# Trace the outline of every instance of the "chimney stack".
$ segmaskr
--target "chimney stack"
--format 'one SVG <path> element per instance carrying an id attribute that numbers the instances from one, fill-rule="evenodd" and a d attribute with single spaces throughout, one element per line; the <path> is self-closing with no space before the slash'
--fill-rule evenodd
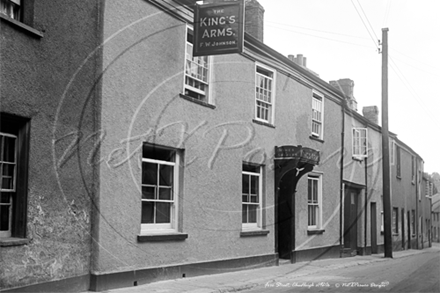
<path id="1" fill-rule="evenodd" d="M 288 55 L 288 57 L 290 60 L 303 67 L 306 67 L 306 64 L 307 58 L 302 55 L 304 54 L 297 54 L 296 58 L 294 55 Z"/>
<path id="2" fill-rule="evenodd" d="M 337 81 L 329 81 L 330 85 L 331 85 L 344 93 L 347 97 L 347 102 L 349 106 L 352 110 L 357 111 L 357 102 L 353 95 L 354 87 L 354 81 L 350 79 L 346 78 L 344 79 L 340 79 Z"/>
<path id="3" fill-rule="evenodd" d="M 264 36 L 263 32 L 264 28 L 264 13 L 265 11 L 261 4 L 256 0 L 245 0 L 245 32 L 249 34 L 263 43 L 263 38 Z"/>
<path id="4" fill-rule="evenodd" d="M 378 123 L 378 121 L 379 111 L 377 106 L 365 106 L 367 107 L 363 107 L 362 113 L 363 111 L 363 116 L 366 118 L 371 122 L 377 125 Z"/>

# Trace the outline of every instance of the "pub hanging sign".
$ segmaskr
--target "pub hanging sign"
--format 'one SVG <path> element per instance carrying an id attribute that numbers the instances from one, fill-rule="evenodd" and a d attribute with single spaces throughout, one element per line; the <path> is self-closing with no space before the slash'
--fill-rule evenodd
<path id="1" fill-rule="evenodd" d="M 237 0 L 235 1 L 228 1 L 211 4 L 196 5 L 194 16 L 194 33 L 193 56 L 200 56 L 215 55 L 235 53 L 241 53 L 243 49 L 244 35 L 244 13 L 243 0 Z"/>

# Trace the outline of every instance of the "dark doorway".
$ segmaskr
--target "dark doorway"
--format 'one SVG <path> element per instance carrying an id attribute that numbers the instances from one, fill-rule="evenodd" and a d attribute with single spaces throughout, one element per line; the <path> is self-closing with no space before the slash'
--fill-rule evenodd
<path id="1" fill-rule="evenodd" d="M 291 254 L 294 249 L 295 237 L 294 233 L 295 219 L 294 209 L 295 205 L 295 200 L 294 195 L 296 186 L 295 177 L 296 170 L 287 173 L 283 178 L 279 185 L 277 214 L 278 232 L 278 251 L 280 259 L 291 259 Z"/>
<path id="2" fill-rule="evenodd" d="M 358 198 L 360 193 L 360 189 L 355 188 L 351 187 L 345 187 L 344 212 L 344 248 L 350 251 L 350 254 L 353 256 L 357 255 L 357 237 L 358 230 L 357 232 L 358 223 L 357 225 L 358 213 L 357 215 Z"/>
<path id="3" fill-rule="evenodd" d="M 407 232 L 408 236 L 408 249 L 412 248 L 411 247 L 411 216 L 410 211 L 407 211 L 407 224 L 408 234 Z"/>
<path id="4" fill-rule="evenodd" d="M 371 250 L 372 254 L 376 254 L 378 253 L 377 238 L 377 216 L 376 203 L 372 201 L 371 206 Z"/>

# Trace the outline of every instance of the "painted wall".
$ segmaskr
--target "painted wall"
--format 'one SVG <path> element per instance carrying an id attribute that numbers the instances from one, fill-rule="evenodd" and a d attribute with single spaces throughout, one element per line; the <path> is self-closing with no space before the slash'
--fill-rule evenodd
<path id="1" fill-rule="evenodd" d="M 367 163 L 368 168 L 367 183 L 367 197 L 368 201 L 367 205 L 367 247 L 371 247 L 371 202 L 376 203 L 376 235 L 377 243 L 379 246 L 384 244 L 384 239 L 381 230 L 382 218 L 381 213 L 383 210 L 383 200 L 382 196 L 383 192 L 382 153 L 382 133 L 375 129 L 376 128 L 368 127 L 369 151 L 369 155 Z"/>
<path id="2" fill-rule="evenodd" d="M 100 189 L 94 259 L 92 273 L 98 274 L 137 269 L 271 254 L 275 254 L 274 211 L 274 187 L 273 152 L 276 145 L 302 145 L 323 151 L 324 164 L 316 169 L 324 173 L 324 212 L 325 234 L 312 238 L 305 235 L 307 226 L 307 205 L 306 180 L 302 179 L 298 188 L 297 215 L 298 231 L 297 243 L 303 249 L 337 243 L 339 235 L 338 218 L 333 214 L 338 210 L 339 192 L 339 173 L 335 172 L 337 157 L 332 154 L 338 149 L 340 130 L 332 126 L 340 125 L 341 113 L 336 103 L 325 100 L 325 144 L 310 139 L 312 89 L 276 72 L 275 117 L 274 127 L 253 123 L 255 107 L 255 59 L 264 60 L 248 50 L 247 57 L 238 54 L 213 57 L 211 95 L 215 109 L 182 99 L 185 43 L 185 23 L 144 2 L 125 4 L 115 1 L 107 1 L 104 14 L 104 32 L 102 90 L 103 95 L 101 125 L 105 136 L 100 145 Z M 140 231 L 141 205 L 139 155 L 139 148 L 144 141 L 184 149 L 183 187 L 180 199 L 182 232 L 187 233 L 189 238 L 180 242 L 140 243 L 136 239 Z M 265 229 L 269 230 L 268 236 L 241 238 L 241 173 L 243 160 L 264 164 Z"/>
<path id="3" fill-rule="evenodd" d="M 93 195 L 93 170 L 86 162 L 87 156 L 94 142 L 92 137 L 78 149 L 71 148 L 80 131 L 84 138 L 93 133 L 96 128 L 95 94 L 92 89 L 95 81 L 95 68 L 99 61 L 99 56 L 92 54 L 99 43 L 98 8 L 100 2 L 94 1 L 79 4 L 44 1 L 29 1 L 34 11 L 27 23 L 39 33 L 36 34 L 8 20 L 1 19 L 0 61 L 2 68 L 0 72 L 1 88 L 1 112 L 30 118 L 30 147 L 28 176 L 27 244 L 1 247 L 0 254 L 0 288 L 13 288 L 70 278 L 79 277 L 82 281 L 71 290 L 87 290 L 91 247 L 91 199 Z"/>
<path id="4" fill-rule="evenodd" d="M 394 160 L 394 164 L 391 168 L 391 208 L 398 208 L 398 233 L 392 233 L 393 245 L 393 250 L 400 250 L 408 248 L 408 216 L 407 212 L 413 210 L 417 211 L 417 171 L 415 171 L 415 176 L 413 181 L 412 176 L 412 157 L 415 155 L 403 145 L 400 144 L 401 177 L 397 176 L 397 161 L 395 156 Z M 414 248 L 414 242 L 417 232 L 411 231 L 411 248 Z M 402 216 L 404 217 L 404 224 L 402 227 Z M 402 242 L 402 235 L 404 238 L 404 245 Z M 402 209 L 404 209 L 404 216 L 402 213 Z M 417 212 L 416 214 L 416 223 L 417 221 Z M 398 140 L 396 143 L 399 145 Z"/>
<path id="5" fill-rule="evenodd" d="M 298 121 L 307 122 L 307 129 L 298 123 L 297 133 L 301 134 L 298 144 L 321 151 L 321 160 L 319 165 L 315 167 L 313 171 L 322 174 L 322 227 L 325 231 L 322 234 L 312 235 L 307 234 L 308 217 L 307 202 L 307 174 L 302 177 L 298 183 L 297 189 L 295 210 L 296 214 L 296 250 L 302 250 L 339 245 L 339 224 L 340 180 L 340 150 L 341 142 L 340 138 L 342 125 L 342 116 L 340 104 L 331 99 L 326 96 L 324 98 L 324 133 L 323 142 L 315 140 L 310 138 L 311 132 L 311 110 L 312 91 L 310 90 L 308 94 L 301 96 L 302 100 L 298 100 L 298 104 L 306 105 L 308 109 L 303 109 L 303 114 L 299 115 Z"/>

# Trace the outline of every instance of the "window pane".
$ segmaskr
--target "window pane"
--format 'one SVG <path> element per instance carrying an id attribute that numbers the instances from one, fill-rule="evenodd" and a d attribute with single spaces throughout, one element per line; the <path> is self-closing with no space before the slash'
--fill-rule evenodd
<path id="1" fill-rule="evenodd" d="M 247 194 L 243 194 L 242 197 L 242 202 L 245 203 L 249 202 L 249 195 Z"/>
<path id="2" fill-rule="evenodd" d="M 308 181 L 308 203 L 311 203 L 312 201 L 312 181 L 310 178 Z"/>
<path id="3" fill-rule="evenodd" d="M 157 171 L 158 165 L 154 163 L 149 163 L 143 162 L 142 165 L 142 184 L 157 185 Z"/>
<path id="4" fill-rule="evenodd" d="M 250 205 L 248 206 L 249 210 L 249 216 L 248 214 L 249 218 L 249 223 L 257 223 L 257 206 L 255 205 Z"/>
<path id="5" fill-rule="evenodd" d="M 141 223 L 145 224 L 149 224 L 154 223 L 154 203 L 150 202 L 147 202 L 143 201 L 142 204 L 142 214 Z"/>
<path id="6" fill-rule="evenodd" d="M 242 177 L 242 193 L 245 194 L 249 194 L 249 177 L 251 176 L 243 174 Z"/>
<path id="7" fill-rule="evenodd" d="M 158 203 L 160 202 L 156 203 L 156 223 L 170 223 L 171 221 L 171 204 L 169 203 Z"/>
<path id="8" fill-rule="evenodd" d="M 313 189 L 313 203 L 318 203 L 318 182 L 317 180 L 313 180 L 313 185 L 312 183 Z"/>
<path id="9" fill-rule="evenodd" d="M 251 178 L 251 194 L 256 195 L 254 194 L 258 194 L 258 177 L 256 176 L 250 176 Z"/>
<path id="10" fill-rule="evenodd" d="M 256 173 L 259 173 L 259 169 L 260 167 L 258 166 L 246 164 L 243 164 L 242 170 L 244 171 Z"/>
<path id="11" fill-rule="evenodd" d="M 248 223 L 247 218 L 248 215 L 247 210 L 247 205 L 242 205 L 242 223 Z"/>
<path id="12" fill-rule="evenodd" d="M 258 203 L 258 196 L 256 195 L 251 195 L 250 198 L 251 198 L 251 202 L 254 203 Z"/>
<path id="13" fill-rule="evenodd" d="M 2 156 L 2 160 L 5 162 L 15 162 L 15 143 L 16 139 L 12 137 L 9 137 L 5 136 L 4 139 L 3 152 Z"/>
<path id="14" fill-rule="evenodd" d="M 12 178 L 6 178 L 8 177 L 4 178 L 6 177 L 2 178 L 1 183 L 1 189 L 4 190 L 13 190 L 13 182 Z"/>
<path id="15" fill-rule="evenodd" d="M 10 206 L 8 205 L 1 205 L 0 208 L 0 230 L 3 231 L 8 231 L 9 229 L 9 214 Z"/>
<path id="16" fill-rule="evenodd" d="M 165 165 L 161 165 L 159 166 L 160 174 L 160 183 L 158 183 L 162 186 L 172 186 L 173 180 L 173 166 Z"/>
<path id="17" fill-rule="evenodd" d="M 0 192 L 0 203 L 10 203 L 10 193 L 6 193 L 2 192 L 1 194 Z"/>
<path id="18" fill-rule="evenodd" d="M 162 200 L 171 200 L 173 199 L 172 192 L 172 188 L 160 187 L 159 188 L 159 199 Z"/>
<path id="19" fill-rule="evenodd" d="M 142 189 L 142 197 L 143 199 L 147 199 L 151 200 L 156 199 L 156 197 L 155 193 L 156 187 L 148 186 L 143 186 Z"/>
<path id="20" fill-rule="evenodd" d="M 166 150 L 168 149 L 159 148 L 155 146 L 147 144 L 143 144 L 143 150 L 142 152 L 143 158 L 146 158 L 158 160 L 173 162 L 175 161 L 175 153 L 174 151 Z"/>

